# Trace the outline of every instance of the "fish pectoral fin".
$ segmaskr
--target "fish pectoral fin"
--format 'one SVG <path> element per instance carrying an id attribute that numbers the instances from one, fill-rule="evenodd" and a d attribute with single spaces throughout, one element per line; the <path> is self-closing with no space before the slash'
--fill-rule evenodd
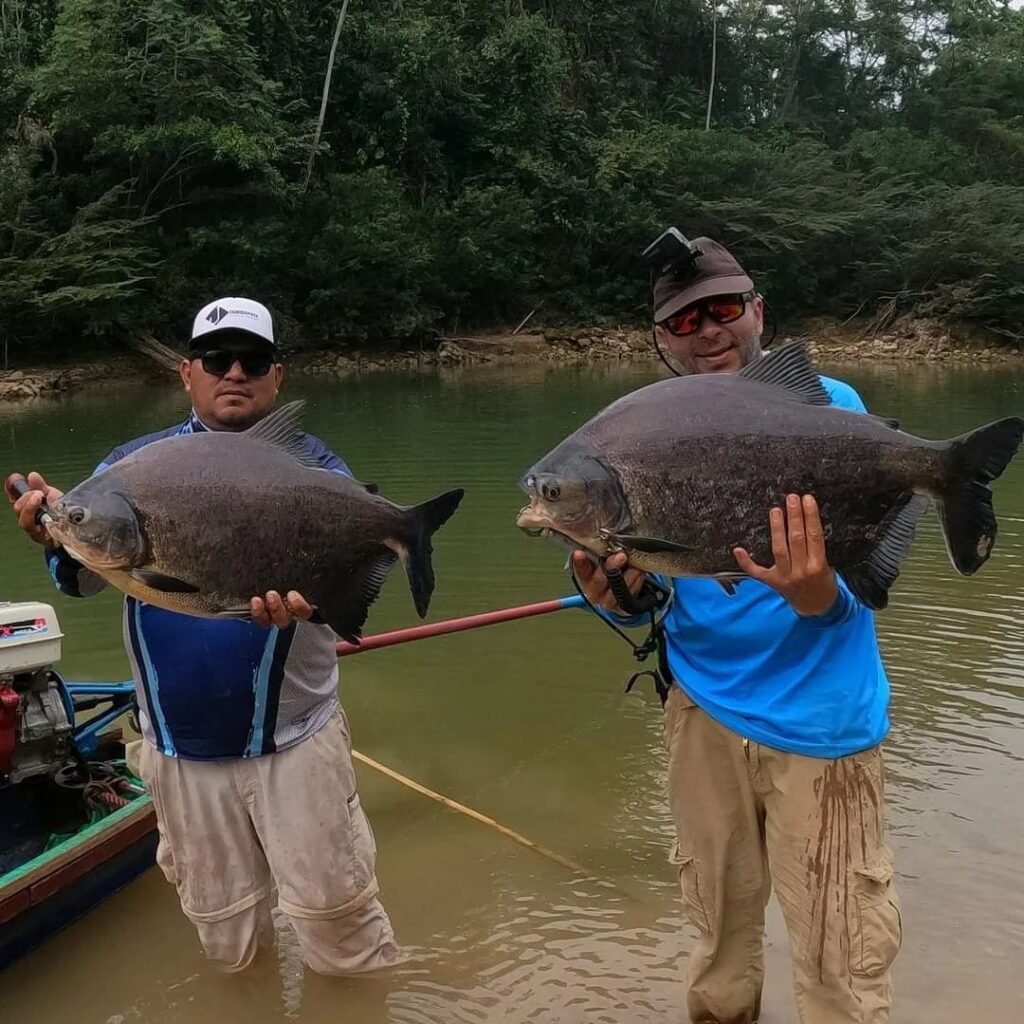
<path id="1" fill-rule="evenodd" d="M 647 553 L 657 553 L 666 552 L 689 553 L 695 550 L 694 546 L 659 538 L 633 534 L 614 534 L 609 538 L 621 547 L 628 548 Z"/>
<path id="2" fill-rule="evenodd" d="M 715 580 L 729 596 L 734 596 L 736 591 L 736 586 L 742 579 L 738 577 L 729 577 L 724 576 L 720 577 L 714 577 Z"/>
<path id="3" fill-rule="evenodd" d="M 135 579 L 154 590 L 166 593 L 198 593 L 200 588 L 182 580 L 146 567 L 141 567 L 132 570 L 130 574 Z"/>
<path id="4" fill-rule="evenodd" d="M 399 558 L 394 552 L 387 550 L 381 554 L 359 566 L 346 578 L 339 580 L 338 585 L 317 605 L 317 617 L 328 624 L 340 638 L 354 644 L 359 644 L 362 628 L 367 618 L 370 606 L 377 600 L 388 573 Z"/>
<path id="5" fill-rule="evenodd" d="M 794 397 L 808 404 L 831 405 L 831 399 L 815 370 L 808 351 L 804 343 L 794 342 L 771 351 L 761 358 L 747 364 L 736 375 L 781 388 Z"/>
<path id="6" fill-rule="evenodd" d="M 911 547 L 918 522 L 929 506 L 929 499 L 921 495 L 914 495 L 903 504 L 892 509 L 880 525 L 878 543 L 865 559 L 860 562 L 837 571 L 857 599 L 871 610 L 881 610 L 887 606 L 889 589 L 898 577 L 901 563 Z"/>

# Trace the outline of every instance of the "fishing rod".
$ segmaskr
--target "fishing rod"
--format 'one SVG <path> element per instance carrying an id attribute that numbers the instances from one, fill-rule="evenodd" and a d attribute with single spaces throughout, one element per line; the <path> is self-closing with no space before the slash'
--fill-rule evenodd
<path id="1" fill-rule="evenodd" d="M 368 636 L 358 646 L 344 641 L 337 644 L 338 657 L 341 657 L 427 638 L 551 613 L 569 608 L 586 607 L 585 599 L 579 594 L 556 599 L 516 606 Z M 532 840 L 485 814 L 429 788 L 360 751 L 352 749 L 353 758 L 412 790 L 435 801 L 500 833 L 549 860 L 581 876 L 593 878 L 597 876 L 580 864 Z M 113 691 L 133 687 L 130 682 L 104 686 L 89 684 L 68 684 L 69 691 L 108 695 Z M 19 498 L 30 490 L 23 476 L 7 480 L 8 489 Z M 50 518 L 49 509 L 43 504 L 36 514 L 36 521 L 43 526 Z M 117 715 L 125 709 L 118 708 Z"/>
<path id="2" fill-rule="evenodd" d="M 413 641 L 551 613 L 571 608 L 581 608 L 586 606 L 586 600 L 577 594 L 556 599 L 495 610 L 367 636 L 357 645 L 345 641 L 337 642 L 337 656 L 342 657 Z"/>

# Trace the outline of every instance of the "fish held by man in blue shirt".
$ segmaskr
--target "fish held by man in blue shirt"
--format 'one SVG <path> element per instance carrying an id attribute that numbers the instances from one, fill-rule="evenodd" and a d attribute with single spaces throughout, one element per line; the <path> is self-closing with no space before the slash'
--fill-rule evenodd
<path id="1" fill-rule="evenodd" d="M 973 575 L 989 558 L 998 532 L 990 485 L 1005 470 L 1024 437 L 1024 418 L 1008 417 L 948 440 L 927 440 L 902 431 L 893 420 L 833 406 L 804 346 L 798 343 L 782 347 L 735 373 L 670 378 L 638 389 L 607 406 L 536 463 L 520 480 L 531 501 L 520 513 L 516 524 L 528 533 L 547 535 L 600 558 L 622 550 L 635 568 L 669 577 L 710 577 L 728 589 L 744 577 L 732 552 L 743 547 L 759 564 L 773 564 L 768 509 L 785 504 L 786 494 L 812 494 L 818 501 L 829 563 L 868 609 L 883 609 L 913 540 L 917 521 L 934 501 L 951 562 L 961 575 Z"/>
<path id="2" fill-rule="evenodd" d="M 297 590 L 316 610 L 315 618 L 330 625 L 341 638 L 358 644 L 370 608 L 396 561 L 403 561 L 417 613 L 426 616 L 435 584 L 431 537 L 455 512 L 465 491 L 456 488 L 415 506 L 400 506 L 377 493 L 374 487 L 324 469 L 309 455 L 299 423 L 304 402 L 296 401 L 284 405 L 241 433 L 213 431 L 161 439 L 128 455 L 71 489 L 51 510 L 50 535 L 74 557 L 122 591 L 142 601 L 174 611 L 207 617 L 250 618 L 249 599 L 275 589 L 282 594 Z"/>

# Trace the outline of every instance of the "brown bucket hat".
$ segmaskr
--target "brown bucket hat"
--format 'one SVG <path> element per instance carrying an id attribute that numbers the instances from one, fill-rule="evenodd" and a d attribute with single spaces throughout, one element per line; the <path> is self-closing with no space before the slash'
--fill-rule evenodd
<path id="1" fill-rule="evenodd" d="M 727 249 L 710 238 L 702 236 L 693 240 L 693 245 L 702 251 L 694 262 L 696 274 L 671 270 L 662 275 L 655 283 L 653 291 L 654 322 L 658 323 L 695 301 L 714 295 L 744 293 L 754 290 L 753 281 Z"/>

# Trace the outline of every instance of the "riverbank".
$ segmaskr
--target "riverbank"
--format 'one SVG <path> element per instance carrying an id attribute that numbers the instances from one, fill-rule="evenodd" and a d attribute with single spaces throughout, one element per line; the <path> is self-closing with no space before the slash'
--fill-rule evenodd
<path id="1" fill-rule="evenodd" d="M 54 397 L 91 387 L 125 386 L 140 380 L 156 381 L 169 379 L 169 373 L 150 360 L 136 353 L 92 355 L 77 364 L 63 364 L 0 370 L 0 401 L 29 401 Z"/>
<path id="2" fill-rule="evenodd" d="M 628 328 L 559 328 L 521 332 L 490 332 L 444 339 L 435 351 L 377 352 L 326 352 L 297 356 L 291 363 L 292 371 L 322 375 L 343 375 L 394 368 L 445 367 L 486 364 L 521 363 L 584 364 L 611 361 L 644 361 L 656 359 L 650 332 Z M 977 364 L 1024 363 L 1024 345 L 976 327 L 958 327 L 927 320 L 898 321 L 884 330 L 872 330 L 869 324 L 843 324 L 823 319 L 803 322 L 798 330 L 776 337 L 773 347 L 797 341 L 806 343 L 813 358 L 831 363 L 870 361 L 885 362 Z"/>
<path id="3" fill-rule="evenodd" d="M 496 331 L 444 338 L 435 349 L 385 351 L 334 350 L 296 353 L 286 357 L 289 373 L 322 376 L 345 376 L 391 370 L 432 370 L 490 364 L 545 363 L 565 365 L 621 361 L 647 361 L 655 358 L 649 332 L 628 328 L 563 327 L 526 330 L 518 334 Z M 777 336 L 775 346 L 799 340 L 805 342 L 815 359 L 833 364 L 862 362 L 976 365 L 1024 363 L 1024 345 L 976 327 L 950 325 L 928 320 L 899 320 L 881 331 L 863 323 L 842 324 L 822 319 L 803 322 L 798 329 Z M 51 397 L 86 388 L 128 385 L 141 379 L 175 380 L 170 371 L 135 351 L 121 354 L 92 355 L 79 363 L 0 370 L 0 401 L 23 401 Z"/>

